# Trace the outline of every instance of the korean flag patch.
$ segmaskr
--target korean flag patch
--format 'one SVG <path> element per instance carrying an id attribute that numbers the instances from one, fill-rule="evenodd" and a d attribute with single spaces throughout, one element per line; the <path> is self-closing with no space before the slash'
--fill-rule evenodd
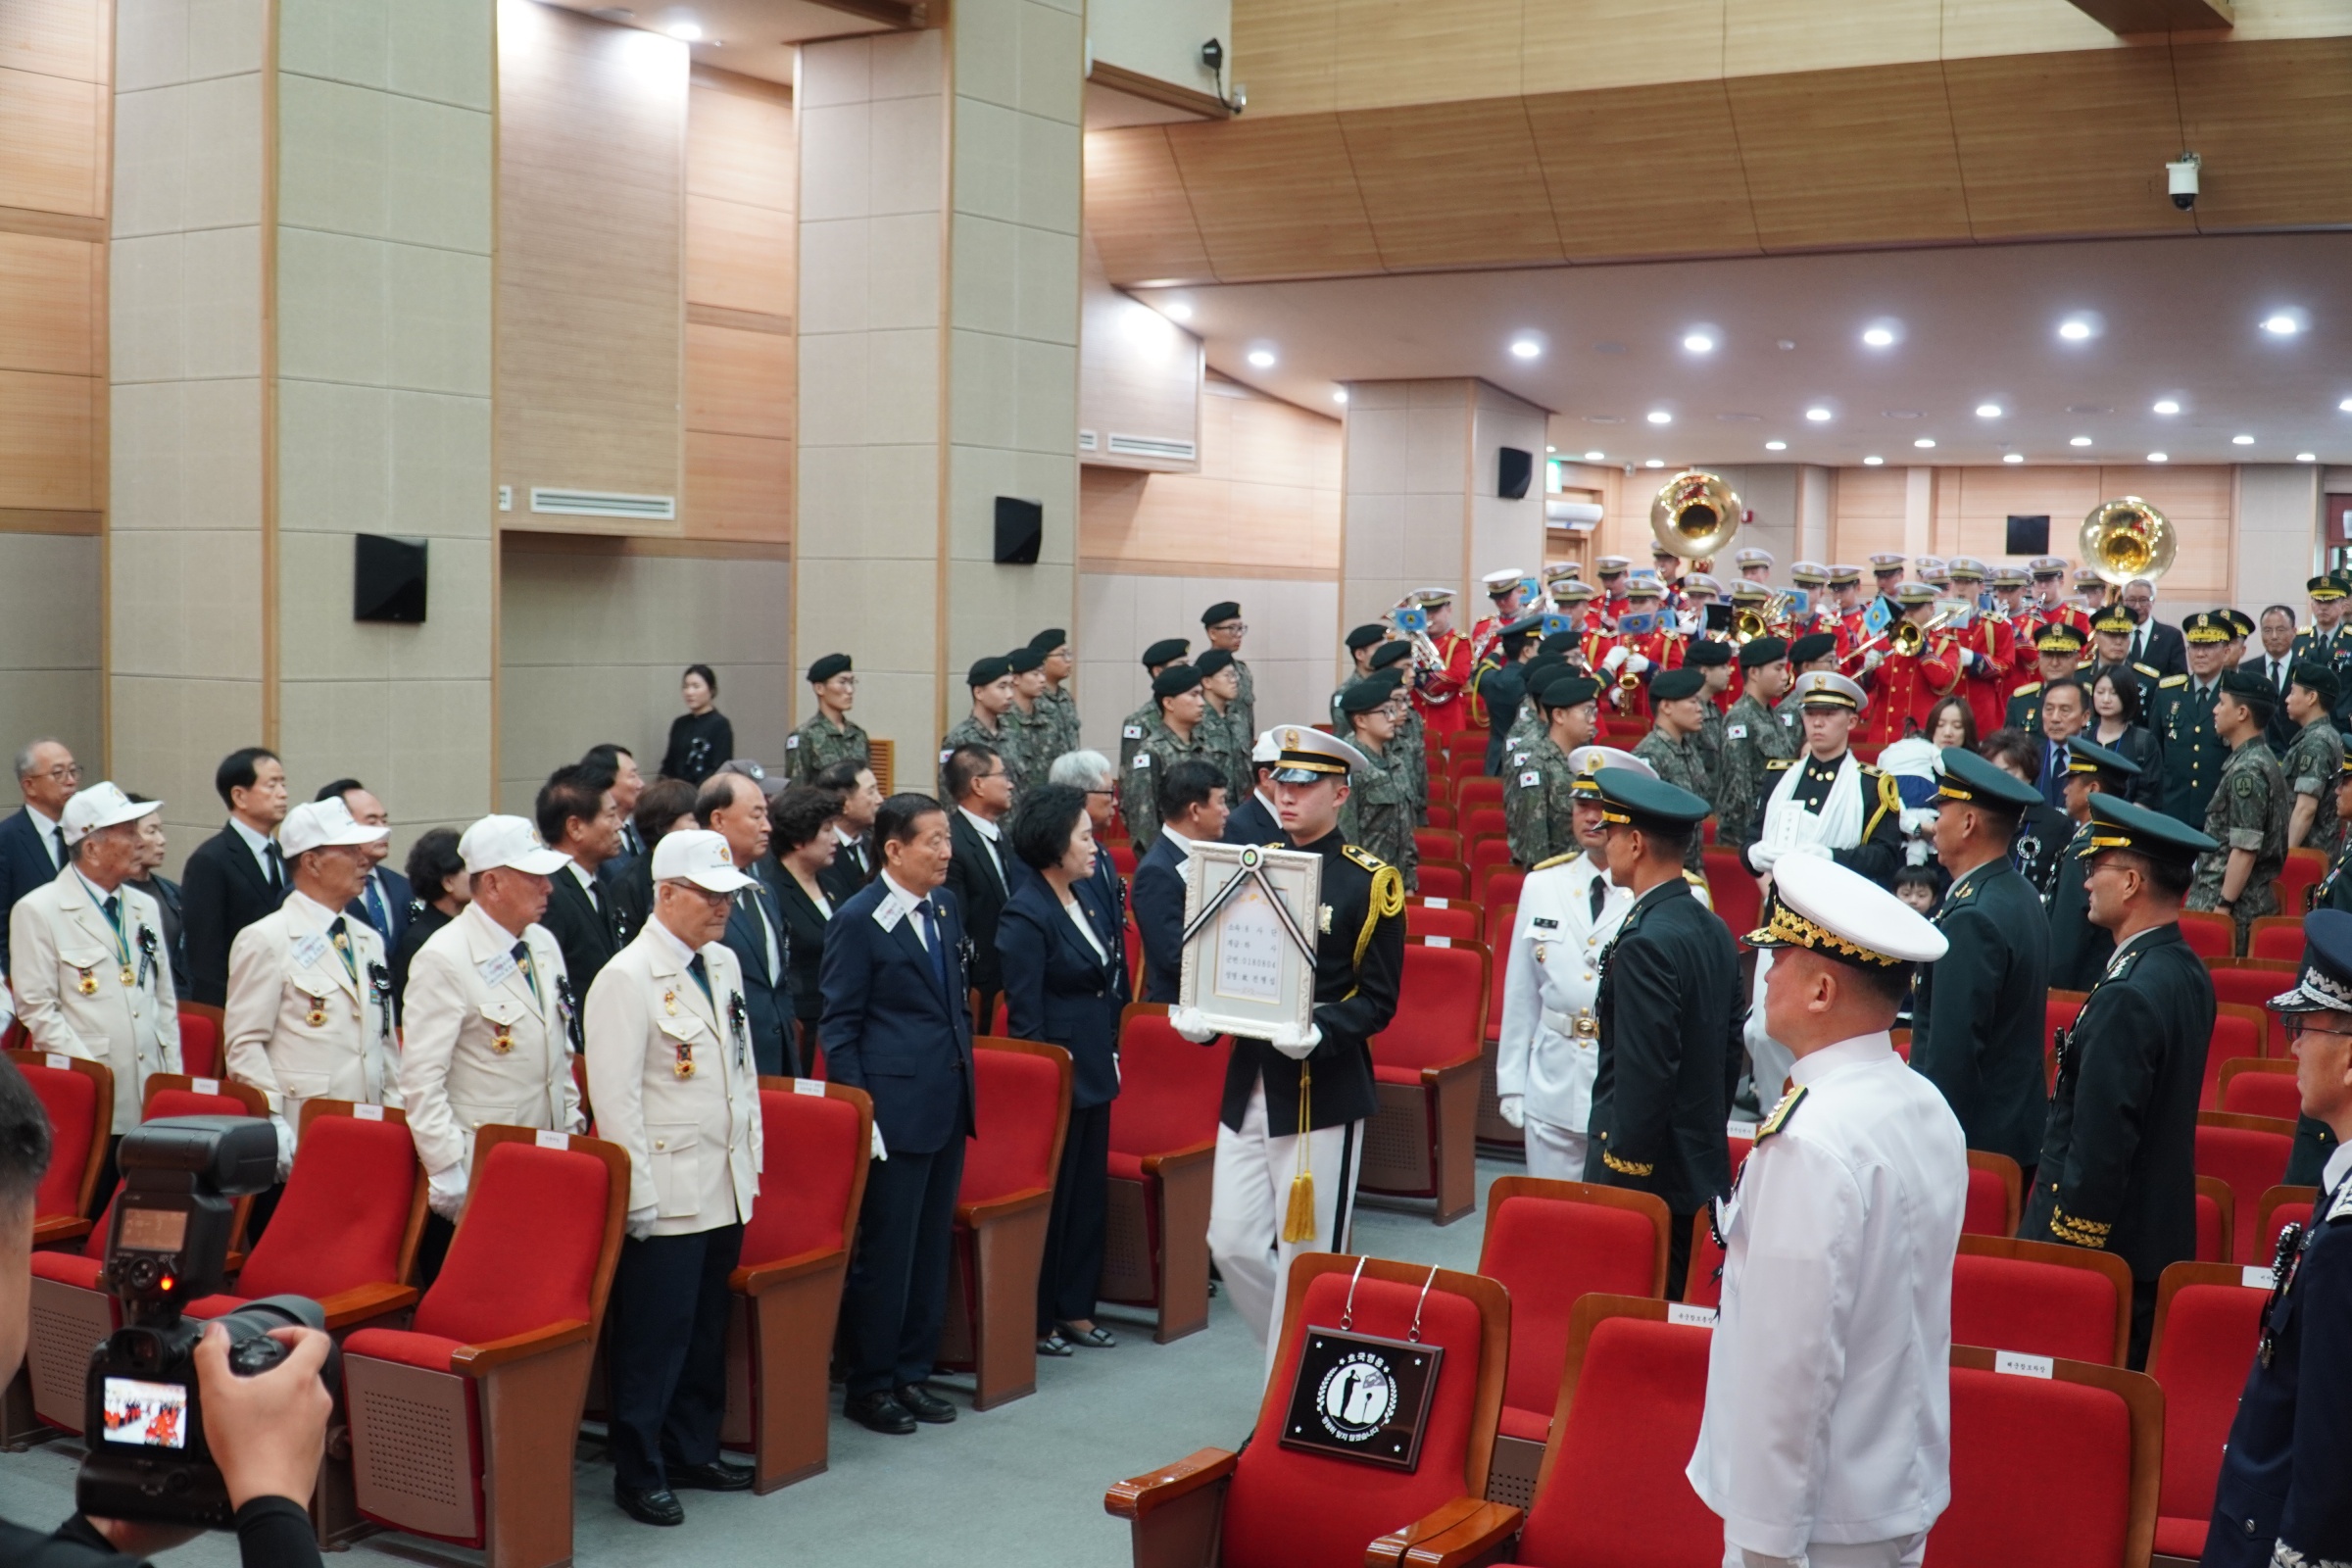
<path id="1" fill-rule="evenodd" d="M 1531 769 L 1520 774 L 1518 782 L 1520 787 L 1534 787 L 1541 783 L 1541 771 Z"/>
<path id="2" fill-rule="evenodd" d="M 1726 725 L 1726 735 L 1728 739 L 1746 739 L 1748 731 L 1746 724 L 1741 723 Z"/>

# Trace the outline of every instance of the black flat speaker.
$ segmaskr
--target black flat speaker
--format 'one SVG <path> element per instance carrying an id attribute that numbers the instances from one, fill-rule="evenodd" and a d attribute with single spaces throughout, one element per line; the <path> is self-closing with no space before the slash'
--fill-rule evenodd
<path id="1" fill-rule="evenodd" d="M 1533 456 L 1529 451 L 1503 446 L 1498 453 L 1497 494 L 1501 499 L 1516 500 L 1524 499 L 1529 492 L 1533 473 Z"/>
<path id="2" fill-rule="evenodd" d="M 2048 554 L 2050 518 L 2047 514 L 2032 515 L 2010 514 L 2006 519 L 2005 554 L 2013 556 L 2039 556 Z"/>
<path id="3" fill-rule="evenodd" d="M 995 560 L 997 564 L 1034 564 L 1038 562 L 1042 543 L 1042 502 L 1003 496 L 995 498 Z"/>
<path id="4" fill-rule="evenodd" d="M 427 618 L 427 541 L 421 538 L 410 539 L 358 533 L 355 537 L 354 615 L 356 620 L 412 624 L 422 624 Z"/>

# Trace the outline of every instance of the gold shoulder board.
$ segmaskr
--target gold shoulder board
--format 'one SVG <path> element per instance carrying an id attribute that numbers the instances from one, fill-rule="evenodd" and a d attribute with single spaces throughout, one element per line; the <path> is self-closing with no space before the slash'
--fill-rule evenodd
<path id="1" fill-rule="evenodd" d="M 2032 683 L 2021 685 L 2012 692 L 2012 698 L 2034 695 L 2039 693 L 2043 684 L 2037 681 Z"/>
<path id="2" fill-rule="evenodd" d="M 1539 871 L 1570 863 L 1584 852 L 1580 851 L 1572 851 L 1541 861 L 1531 869 Z"/>
<path id="3" fill-rule="evenodd" d="M 1805 1086 L 1796 1086 L 1785 1095 L 1759 1126 L 1753 1141 L 1759 1145 L 1765 1140 L 1783 1130 L 1808 1093 Z"/>
<path id="4" fill-rule="evenodd" d="M 1344 845 L 1344 853 L 1347 858 L 1369 871 L 1376 873 L 1388 867 L 1388 863 L 1355 845 Z"/>
<path id="5" fill-rule="evenodd" d="M 2184 674 L 2178 674 L 2161 678 L 2159 684 L 2161 688 L 2175 688 L 2186 685 L 2189 677 Z"/>

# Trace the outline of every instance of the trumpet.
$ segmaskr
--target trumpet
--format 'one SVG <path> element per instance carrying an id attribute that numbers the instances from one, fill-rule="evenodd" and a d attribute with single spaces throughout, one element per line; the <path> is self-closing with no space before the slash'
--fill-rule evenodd
<path id="1" fill-rule="evenodd" d="M 1784 617 L 1790 597 L 1787 591 L 1774 591 L 1768 598 L 1762 611 L 1743 609 L 1736 610 L 1732 621 L 1732 642 L 1737 647 L 1742 647 L 1769 632 L 1770 628 Z"/>
<path id="2" fill-rule="evenodd" d="M 1882 633 L 1857 646 L 1842 658 L 1841 663 L 1859 659 L 1883 644 L 1890 644 L 1890 652 L 1916 658 L 1925 650 L 1930 633 L 1943 628 L 1953 617 L 1955 611 L 1948 607 L 1937 612 L 1924 625 L 1907 619 L 1899 621 L 1886 633 Z"/>

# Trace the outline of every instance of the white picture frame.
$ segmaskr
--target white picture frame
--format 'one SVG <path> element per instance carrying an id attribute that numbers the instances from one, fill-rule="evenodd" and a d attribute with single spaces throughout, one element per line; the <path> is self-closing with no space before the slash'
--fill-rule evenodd
<path id="1" fill-rule="evenodd" d="M 1302 1033 L 1313 1017 L 1315 966 L 1312 951 L 1302 951 L 1292 931 L 1314 944 L 1323 922 L 1320 889 L 1321 857 L 1310 853 L 1258 846 L 1196 842 L 1188 854 L 1185 924 L 1189 931 L 1231 882 L 1260 872 L 1291 917 L 1287 927 L 1254 878 L 1228 898 L 1183 947 L 1178 1004 L 1194 1009 L 1221 1032 L 1263 1041 L 1285 1026 Z"/>

